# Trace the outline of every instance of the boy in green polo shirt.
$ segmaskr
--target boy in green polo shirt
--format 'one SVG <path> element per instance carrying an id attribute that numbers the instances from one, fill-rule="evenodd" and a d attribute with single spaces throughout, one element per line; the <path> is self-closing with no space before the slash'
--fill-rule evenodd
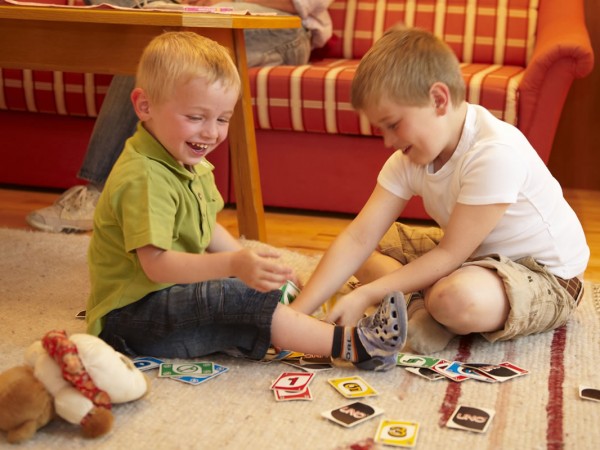
<path id="1" fill-rule="evenodd" d="M 216 221 L 216 214 L 223 208 L 223 201 L 214 183 L 213 166 L 204 158 L 227 137 L 229 122 L 240 93 L 240 80 L 234 64 L 224 48 L 211 40 L 189 32 L 170 32 L 155 38 L 144 51 L 138 68 L 136 87 L 130 96 L 140 121 L 135 135 L 129 139 L 106 184 L 97 206 L 89 252 L 91 292 L 87 307 L 88 332 L 98 336 L 125 354 L 178 358 L 194 358 L 220 351 L 237 350 L 251 358 L 261 359 L 270 346 L 346 359 L 363 369 L 385 370 L 395 366 L 395 355 L 406 339 L 406 309 L 402 294 L 395 293 L 385 297 L 375 314 L 362 319 L 355 328 L 335 326 L 297 312 L 279 302 L 282 293 L 277 289 L 293 276 L 291 269 L 279 265 L 274 254 L 257 253 L 245 248 Z"/>

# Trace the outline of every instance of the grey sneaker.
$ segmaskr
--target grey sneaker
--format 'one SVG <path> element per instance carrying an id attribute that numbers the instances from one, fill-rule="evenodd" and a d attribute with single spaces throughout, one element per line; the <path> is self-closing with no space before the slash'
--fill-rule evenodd
<path id="1" fill-rule="evenodd" d="M 407 319 L 406 304 L 403 293 L 395 292 L 385 297 L 376 311 L 373 315 L 363 318 L 358 322 L 357 329 L 358 336 L 366 351 L 373 358 L 359 363 L 354 363 L 356 367 L 367 370 L 384 371 L 395 367 L 397 362 L 397 354 L 405 343 L 407 335 Z"/>
<path id="2" fill-rule="evenodd" d="M 57 233 L 61 232 L 86 231 L 92 230 L 93 226 L 93 219 L 95 208 L 101 192 L 94 186 L 91 185 L 87 186 L 79 185 L 71 188 L 64 192 L 58 200 L 51 206 L 34 211 L 27 215 L 26 220 L 31 226 L 44 231 Z"/>

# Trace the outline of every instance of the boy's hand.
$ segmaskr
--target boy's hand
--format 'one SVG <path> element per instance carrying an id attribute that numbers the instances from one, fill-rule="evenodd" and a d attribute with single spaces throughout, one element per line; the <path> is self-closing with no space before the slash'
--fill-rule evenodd
<path id="1" fill-rule="evenodd" d="M 363 317 L 364 312 L 371 304 L 370 299 L 361 292 L 359 288 L 339 298 L 325 319 L 328 322 L 343 326 L 355 326 L 359 320 Z"/>
<path id="2" fill-rule="evenodd" d="M 233 274 L 252 288 L 262 292 L 279 289 L 287 280 L 295 277 L 293 270 L 278 263 L 274 260 L 280 257 L 278 253 L 266 250 L 258 252 L 248 249 L 243 249 L 236 252 L 233 261 Z"/>

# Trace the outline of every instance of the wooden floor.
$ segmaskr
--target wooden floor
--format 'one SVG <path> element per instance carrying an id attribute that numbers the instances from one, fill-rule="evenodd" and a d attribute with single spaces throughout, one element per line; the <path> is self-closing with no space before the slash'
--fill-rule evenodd
<path id="1" fill-rule="evenodd" d="M 267 210 L 266 215 L 267 242 L 275 246 L 293 249 L 309 254 L 322 253 L 340 231 L 344 229 L 351 220 L 351 216 L 308 213 L 293 211 L 275 211 Z M 600 191 L 565 189 L 565 196 L 579 217 L 583 225 L 591 251 L 591 258 L 585 275 L 587 280 L 600 282 Z M 30 211 L 53 204 L 60 193 L 6 188 L 0 188 L 0 227 L 31 229 L 25 221 L 25 217 Z M 235 210 L 227 207 L 219 216 L 219 221 L 237 237 L 237 223 Z"/>

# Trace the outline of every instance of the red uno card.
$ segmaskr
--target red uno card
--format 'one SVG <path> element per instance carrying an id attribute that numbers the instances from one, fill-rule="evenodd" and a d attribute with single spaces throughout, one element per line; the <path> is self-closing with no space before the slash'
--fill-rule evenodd
<path id="1" fill-rule="evenodd" d="M 305 389 L 314 376 L 314 373 L 310 372 L 283 372 L 278 378 L 271 386 L 271 389 L 279 389 L 287 391 L 301 391 Z"/>
<path id="2" fill-rule="evenodd" d="M 276 401 L 283 401 L 306 400 L 313 400 L 312 394 L 308 386 L 303 390 L 301 391 L 287 391 L 280 389 L 273 389 L 274 394 Z"/>

